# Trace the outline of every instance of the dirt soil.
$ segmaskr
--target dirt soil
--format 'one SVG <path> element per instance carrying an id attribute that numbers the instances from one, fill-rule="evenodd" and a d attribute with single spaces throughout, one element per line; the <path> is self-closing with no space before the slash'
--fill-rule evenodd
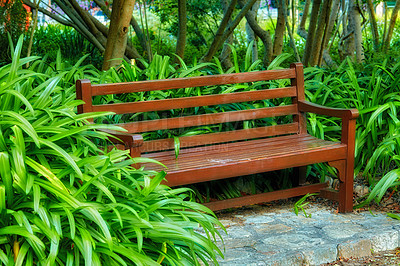
<path id="1" fill-rule="evenodd" d="M 380 252 L 367 257 L 346 259 L 341 259 L 331 263 L 327 264 L 321 264 L 324 266 L 332 265 L 333 266 L 343 266 L 341 265 L 350 266 L 373 265 L 373 266 L 382 265 L 400 265 L 400 249 L 396 249 L 396 250 Z"/>

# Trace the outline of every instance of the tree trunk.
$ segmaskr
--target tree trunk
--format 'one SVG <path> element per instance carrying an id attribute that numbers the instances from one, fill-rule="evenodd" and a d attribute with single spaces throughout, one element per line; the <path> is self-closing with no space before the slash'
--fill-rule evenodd
<path id="1" fill-rule="evenodd" d="M 303 12 L 299 26 L 297 31 L 298 35 L 299 35 L 305 39 L 307 39 L 307 33 L 305 29 L 305 26 L 309 12 L 310 4 L 311 4 L 311 0 L 306 0 Z"/>
<path id="2" fill-rule="evenodd" d="M 232 44 L 233 42 L 233 34 L 229 35 L 222 49 L 219 59 L 221 62 L 222 66 L 226 69 L 232 68 L 233 64 L 230 57 L 232 50 L 231 52 L 231 47 L 228 45 L 226 44 Z M 225 13 L 227 12 L 229 7 L 228 4 L 227 0 L 220 0 L 221 5 L 224 12 Z M 231 22 L 231 18 L 228 22 L 229 23 Z"/>
<path id="3" fill-rule="evenodd" d="M 257 0 L 249 0 L 232 22 L 227 25 L 226 28 L 221 26 L 225 23 L 222 23 L 225 21 L 225 15 L 222 21 L 215 37 L 212 44 L 206 54 L 202 59 L 202 61 L 210 61 L 211 59 L 222 45 L 223 43 L 234 30 L 246 14 Z M 232 0 L 231 4 L 228 9 L 229 10 L 226 14 L 232 13 L 230 12 L 231 8 L 233 13 L 234 6 L 234 4 L 232 8 L 231 6 L 234 1 L 236 4 L 236 0 Z M 228 21 L 230 18 L 230 14 L 229 16 L 226 20 Z"/>
<path id="4" fill-rule="evenodd" d="M 184 53 L 186 42 L 187 21 L 186 0 L 178 0 L 178 31 L 176 49 L 176 54 L 183 59 L 184 57 Z M 180 60 L 176 59 L 177 63 Z"/>
<path id="5" fill-rule="evenodd" d="M 284 16 L 286 28 L 288 32 L 290 40 L 291 45 L 294 52 L 295 57 L 297 62 L 300 62 L 300 59 L 295 42 L 288 20 L 287 10 L 288 10 L 285 4 L 285 1 L 282 1 L 283 6 L 283 10 L 285 10 L 285 16 Z"/>
<path id="6" fill-rule="evenodd" d="M 248 43 L 252 43 L 252 60 L 253 62 L 257 60 L 258 58 L 258 51 L 257 44 L 256 35 L 254 31 L 247 20 L 245 27 L 245 28 L 247 35 Z M 260 4 L 260 0 L 257 0 L 250 10 L 248 12 L 246 15 L 246 19 L 249 13 L 252 13 L 252 15 L 250 16 L 254 17 L 255 20 L 257 20 L 257 14 Z"/>
<path id="7" fill-rule="evenodd" d="M 384 51 L 386 52 L 389 48 L 392 37 L 395 24 L 398 14 L 398 12 L 400 8 L 400 0 L 396 0 L 396 3 L 394 8 L 392 12 L 392 16 L 391 17 L 387 34 L 385 39 L 384 46 Z"/>
<path id="8" fill-rule="evenodd" d="M 315 31 L 317 26 L 318 14 L 320 9 L 321 1 L 322 0 L 314 0 L 313 2 L 310 21 L 307 36 L 305 50 L 303 57 L 303 64 L 306 66 L 310 65 L 309 64 L 310 56 L 312 52 L 312 46 L 314 42 Z"/>
<path id="9" fill-rule="evenodd" d="M 286 10 L 284 10 L 284 6 L 287 6 L 282 3 L 282 1 L 287 1 L 285 0 L 279 0 L 277 1 L 278 5 L 278 14 L 277 21 L 274 38 L 273 51 L 273 57 L 275 57 L 281 54 L 282 53 L 283 45 L 283 41 L 285 30 L 285 18 Z"/>
<path id="10" fill-rule="evenodd" d="M 72 27 L 76 30 L 85 38 L 90 42 L 102 53 L 104 53 L 108 35 L 109 29 L 86 11 L 81 8 L 78 3 L 74 0 L 63 1 L 59 0 L 54 0 L 55 4 L 62 9 L 65 14 L 64 18 L 60 16 L 55 13 L 41 7 L 38 7 L 39 11 L 55 20 L 60 23 L 64 25 Z M 135 48 L 129 44 L 126 49 L 124 58 L 127 60 L 131 58 L 141 58 L 141 57 Z M 36 5 L 29 0 L 23 0 L 24 3 L 34 9 Z M 103 2 L 104 6 L 105 6 L 104 0 L 95 0 L 100 3 Z M 106 15 L 111 13 L 107 10 Z"/>
<path id="11" fill-rule="evenodd" d="M 42 13 L 49 17 L 50 17 L 58 22 L 63 25 L 73 27 L 73 26 L 72 22 L 61 17 L 55 14 L 44 8 L 40 7 L 37 9 Z M 28 6 L 35 10 L 36 6 L 33 2 L 32 2 L 28 0 L 23 0 L 23 3 Z"/>
<path id="12" fill-rule="evenodd" d="M 231 0 L 230 4 L 229 5 L 226 9 L 224 13 L 224 16 L 216 33 L 211 45 L 210 46 L 207 52 L 202 59 L 202 61 L 210 61 L 213 56 L 214 56 L 218 49 L 217 45 L 219 44 L 217 43 L 223 42 L 223 40 L 221 41 L 224 31 L 228 24 L 229 23 L 230 24 L 232 14 L 233 14 L 237 0 Z"/>
<path id="13" fill-rule="evenodd" d="M 364 59 L 364 54 L 362 44 L 362 35 L 361 24 L 361 20 L 360 16 L 361 16 L 360 8 L 357 2 L 357 0 L 352 0 L 350 1 L 351 11 L 351 17 L 352 17 L 351 21 L 352 25 L 352 29 L 354 30 L 354 37 L 356 56 L 356 62 L 361 64 Z"/>
<path id="14" fill-rule="evenodd" d="M 152 56 L 150 44 L 147 40 L 143 32 L 136 19 L 132 16 L 131 22 L 130 23 L 134 30 L 142 47 L 143 50 L 147 52 L 147 56 L 150 62 L 151 61 L 152 61 L 153 54 Z"/>
<path id="15" fill-rule="evenodd" d="M 33 39 L 35 31 L 37 26 L 38 18 L 38 12 L 39 12 L 38 8 L 41 1 L 42 0 L 35 1 L 35 9 L 32 9 L 33 12 L 33 10 L 35 11 L 33 19 L 33 25 L 31 29 L 30 39 L 29 42 L 27 52 L 27 57 L 29 57 L 31 53 L 33 43 Z M 26 63 L 26 67 L 28 68 L 29 67 L 29 63 L 30 62 Z"/>
<path id="16" fill-rule="evenodd" d="M 292 36 L 294 35 L 294 31 L 296 23 L 296 10 L 295 8 L 296 0 L 292 0 L 291 3 L 291 9 L 292 19 L 291 32 Z"/>
<path id="17" fill-rule="evenodd" d="M 335 23 L 336 20 L 339 12 L 340 0 L 333 0 L 330 14 L 327 26 L 326 27 L 326 34 L 324 35 L 323 48 L 324 50 L 327 47 L 332 35 Z M 340 25 L 339 21 L 337 27 L 339 27 L 339 23 Z"/>
<path id="18" fill-rule="evenodd" d="M 269 31 L 264 30 L 257 22 L 256 19 L 256 12 L 252 10 L 246 14 L 246 19 L 252 29 L 257 36 L 262 40 L 264 47 L 264 53 L 263 62 L 264 66 L 268 66 L 272 59 L 273 46 L 272 45 L 272 39 Z M 239 1 L 242 3 L 243 5 L 243 1 Z"/>
<path id="19" fill-rule="evenodd" d="M 377 52 L 379 49 L 379 37 L 377 21 L 375 12 L 372 0 L 367 0 L 367 8 L 369 15 L 369 19 L 372 32 L 373 41 L 374 45 L 374 50 Z"/>
<path id="20" fill-rule="evenodd" d="M 312 47 L 312 51 L 310 55 L 309 64 L 310 66 L 318 65 L 319 59 L 322 52 L 322 47 L 325 30 L 325 29 L 327 25 L 327 20 L 329 20 L 330 8 L 331 4 L 331 0 L 324 0 L 323 3 L 322 7 L 319 13 L 318 23 L 314 38 L 314 41 Z"/>
<path id="21" fill-rule="evenodd" d="M 150 62 L 152 58 L 152 57 L 150 49 L 149 44 L 146 40 L 146 38 L 143 32 L 136 19 L 135 19 L 133 15 L 130 23 L 136 34 L 141 45 L 143 50 L 147 52 L 148 58 Z M 104 12 L 108 18 L 111 18 L 111 13 L 106 4 L 104 0 L 94 0 L 95 3 L 101 8 L 102 12 Z M 135 48 L 128 43 L 129 46 L 131 46 L 130 50 L 131 49 L 136 51 L 135 54 L 139 55 L 131 58 L 139 58 L 141 57 L 138 53 Z M 105 35 L 108 35 L 108 29 L 107 27 L 103 25 L 106 30 L 107 30 L 107 34 Z M 94 17 L 92 18 L 96 20 Z M 101 28 L 98 29 L 102 30 Z"/>
<path id="22" fill-rule="evenodd" d="M 121 64 L 123 57 L 125 53 L 127 42 L 127 35 L 130 23 L 135 2 L 134 0 L 114 0 L 113 7 L 111 15 L 111 19 L 105 52 L 104 57 L 103 66 L 103 70 L 107 70 L 111 67 Z M 111 60 L 113 59 L 119 59 L 117 60 Z"/>
<path id="23" fill-rule="evenodd" d="M 332 6 L 328 22 L 324 36 L 324 38 L 322 46 L 322 52 L 319 60 L 318 65 L 322 65 L 322 60 L 324 59 L 328 66 L 332 67 L 336 65 L 332 59 L 329 54 L 329 49 L 327 49 L 330 40 L 333 32 L 335 21 L 337 17 L 339 12 L 340 0 L 333 0 Z M 339 27 L 339 21 L 337 27 Z M 333 38 L 334 40 L 335 36 L 334 34 Z"/>
<path id="24" fill-rule="evenodd" d="M 75 11 L 72 5 L 67 6 L 62 2 L 58 0 L 54 0 L 54 1 L 64 12 L 71 20 L 72 23 L 71 23 L 74 28 L 79 32 L 97 48 L 98 48 L 101 53 L 103 53 L 105 49 L 105 41 L 104 43 L 100 40 L 95 37 L 93 33 L 91 33 L 87 26 L 84 23 L 79 17 L 79 16 Z"/>

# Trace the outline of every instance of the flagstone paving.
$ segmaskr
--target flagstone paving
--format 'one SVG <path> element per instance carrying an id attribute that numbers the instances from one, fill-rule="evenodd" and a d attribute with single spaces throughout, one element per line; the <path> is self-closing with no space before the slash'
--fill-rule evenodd
<path id="1" fill-rule="evenodd" d="M 368 212 L 341 214 L 336 213 L 333 208 L 319 203 L 311 203 L 307 208 L 307 213 L 312 215 L 308 218 L 301 212 L 297 217 L 293 210 L 293 203 L 275 206 L 253 206 L 249 208 L 235 210 L 217 214 L 220 220 L 226 228 L 227 234 L 222 233 L 225 245 L 224 259 L 219 260 L 220 265 L 318 265 L 331 262 L 341 258 L 359 257 L 368 256 L 375 252 L 395 249 L 399 247 L 400 221 L 389 218 L 382 212 Z M 223 248 L 222 242 L 218 245 Z"/>

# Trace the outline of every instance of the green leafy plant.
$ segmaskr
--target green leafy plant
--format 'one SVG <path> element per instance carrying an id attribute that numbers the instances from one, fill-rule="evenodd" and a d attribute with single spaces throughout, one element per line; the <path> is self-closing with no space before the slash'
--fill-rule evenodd
<path id="1" fill-rule="evenodd" d="M 82 102 L 75 99 L 73 83 L 76 77 L 90 75 L 93 69 L 77 66 L 69 67 L 64 65 L 64 70 L 52 71 L 52 66 L 44 66 L 38 57 L 20 58 L 22 37 L 13 51 L 13 63 L 0 67 L 0 262 L 6 265 L 69 265 L 83 263 L 87 265 L 190 265 L 217 263 L 216 256 L 222 254 L 215 242 L 220 236 L 215 225 L 224 228 L 210 210 L 200 204 L 190 201 L 191 191 L 186 188 L 172 189 L 160 184 L 166 174 L 131 168 L 131 163 L 143 163 L 144 159 L 127 157 L 127 152 L 114 149 L 108 151 L 100 148 L 109 145 L 106 134 L 98 130 L 115 126 L 90 124 L 85 121 L 108 113 L 76 114 L 74 110 Z M 30 69 L 22 69 L 30 61 Z"/>
<path id="2" fill-rule="evenodd" d="M 308 193 L 301 198 L 295 203 L 293 208 L 296 215 L 298 216 L 300 210 L 301 211 L 303 212 L 305 217 L 307 218 L 311 218 L 312 214 L 307 214 L 306 210 L 303 208 L 309 204 L 309 202 L 306 202 L 307 198 L 308 198 L 311 196 L 318 195 L 318 193 Z"/>

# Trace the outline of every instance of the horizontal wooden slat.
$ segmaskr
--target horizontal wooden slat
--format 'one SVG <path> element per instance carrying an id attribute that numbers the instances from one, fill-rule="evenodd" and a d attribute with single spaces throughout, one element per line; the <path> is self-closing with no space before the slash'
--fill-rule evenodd
<path id="1" fill-rule="evenodd" d="M 167 166 L 171 172 L 182 171 L 199 167 L 211 167 L 219 165 L 237 163 L 265 158 L 275 157 L 280 155 L 318 149 L 323 149 L 329 146 L 336 146 L 341 144 L 317 139 L 310 136 L 310 138 L 305 137 L 296 139 L 292 138 L 280 139 L 275 142 L 271 142 L 267 139 L 256 140 L 218 145 L 210 147 L 190 149 L 183 149 L 178 158 L 176 160 L 173 151 L 160 152 L 143 156 L 154 159 L 161 162 Z"/>
<path id="2" fill-rule="evenodd" d="M 320 196 L 331 200 L 338 201 L 339 201 L 339 192 L 335 190 L 330 188 L 326 188 L 326 189 L 321 190 Z"/>
<path id="3" fill-rule="evenodd" d="M 295 68 L 290 69 L 259 71 L 243 73 L 227 74 L 207 76 L 193 77 L 181 78 L 158 80 L 142 81 L 122 83 L 117 83 L 96 85 L 92 85 L 92 94 L 93 96 L 136 92 L 149 91 L 173 89 L 206 86 L 241 83 L 268 80 L 295 78 Z"/>
<path id="4" fill-rule="evenodd" d="M 92 107 L 94 112 L 99 111 L 110 111 L 119 114 L 132 113 L 167 110 L 174 109 L 187 108 L 203 106 L 208 106 L 222 104 L 235 103 L 261 100 L 296 96 L 296 87 L 288 87 L 286 88 L 269 89 L 263 90 L 232 93 L 214 95 L 210 95 L 190 97 L 157 100 L 137 102 L 99 105 L 95 105 Z"/>
<path id="5" fill-rule="evenodd" d="M 294 135 L 280 136 L 272 138 L 255 139 L 248 141 L 237 142 L 229 143 L 225 143 L 218 145 L 205 146 L 181 149 L 179 159 L 181 161 L 193 156 L 201 158 L 204 154 L 213 153 L 217 153 L 222 156 L 225 153 L 231 153 L 239 151 L 240 153 L 244 147 L 248 148 L 250 151 L 254 152 L 255 147 L 257 150 L 261 147 L 266 146 L 269 152 L 274 150 L 277 146 L 277 148 L 287 146 L 289 143 L 291 147 L 293 143 L 297 143 L 299 142 L 303 143 L 316 140 L 316 138 L 310 135 L 306 134 L 304 135 Z M 162 160 L 166 159 L 169 160 L 174 158 L 174 151 L 168 150 L 142 155 L 149 158 L 157 158 L 158 160 Z M 264 150 L 263 148 L 260 149 Z"/>
<path id="6" fill-rule="evenodd" d="M 291 123 L 287 124 L 247 129 L 224 132 L 211 133 L 207 134 L 192 136 L 184 136 L 179 138 L 181 148 L 199 146 L 203 145 L 220 143 L 241 140 L 248 139 L 252 139 L 265 137 L 272 136 L 278 136 L 280 135 L 298 133 L 298 123 Z M 150 152 L 166 150 L 170 149 L 174 149 L 174 139 L 170 138 L 169 139 L 165 139 L 149 141 L 144 142 L 141 148 L 141 152 Z"/>
<path id="7" fill-rule="evenodd" d="M 308 185 L 287 189 L 264 193 L 239 197 L 240 198 L 235 198 L 213 202 L 203 204 L 214 211 L 235 207 L 239 207 L 247 205 L 255 204 L 264 202 L 268 202 L 276 200 L 289 198 L 304 195 L 308 193 L 317 193 L 328 186 L 326 183 L 320 183 L 316 184 Z"/>
<path id="8" fill-rule="evenodd" d="M 273 157 L 269 156 L 255 160 L 238 161 L 237 163 L 215 165 L 210 167 L 203 166 L 184 171 L 170 172 L 167 169 L 167 174 L 166 178 L 168 182 L 164 182 L 170 186 L 184 185 L 220 179 L 237 176 L 253 174 L 276 170 L 308 165 L 333 160 L 337 158 L 345 158 L 346 154 L 346 146 L 342 144 L 326 146 L 324 149 L 319 149 L 299 151 L 296 153 L 288 153 Z"/>
<path id="9" fill-rule="evenodd" d="M 130 133 L 137 133 L 176 128 L 181 128 L 195 126 L 241 121 L 265 118 L 268 117 L 275 117 L 279 116 L 292 115 L 297 113 L 297 105 L 292 105 L 262 108 L 228 112 L 207 114 L 173 118 L 159 119 L 154 120 L 120 124 L 116 125 L 123 127 Z"/>

